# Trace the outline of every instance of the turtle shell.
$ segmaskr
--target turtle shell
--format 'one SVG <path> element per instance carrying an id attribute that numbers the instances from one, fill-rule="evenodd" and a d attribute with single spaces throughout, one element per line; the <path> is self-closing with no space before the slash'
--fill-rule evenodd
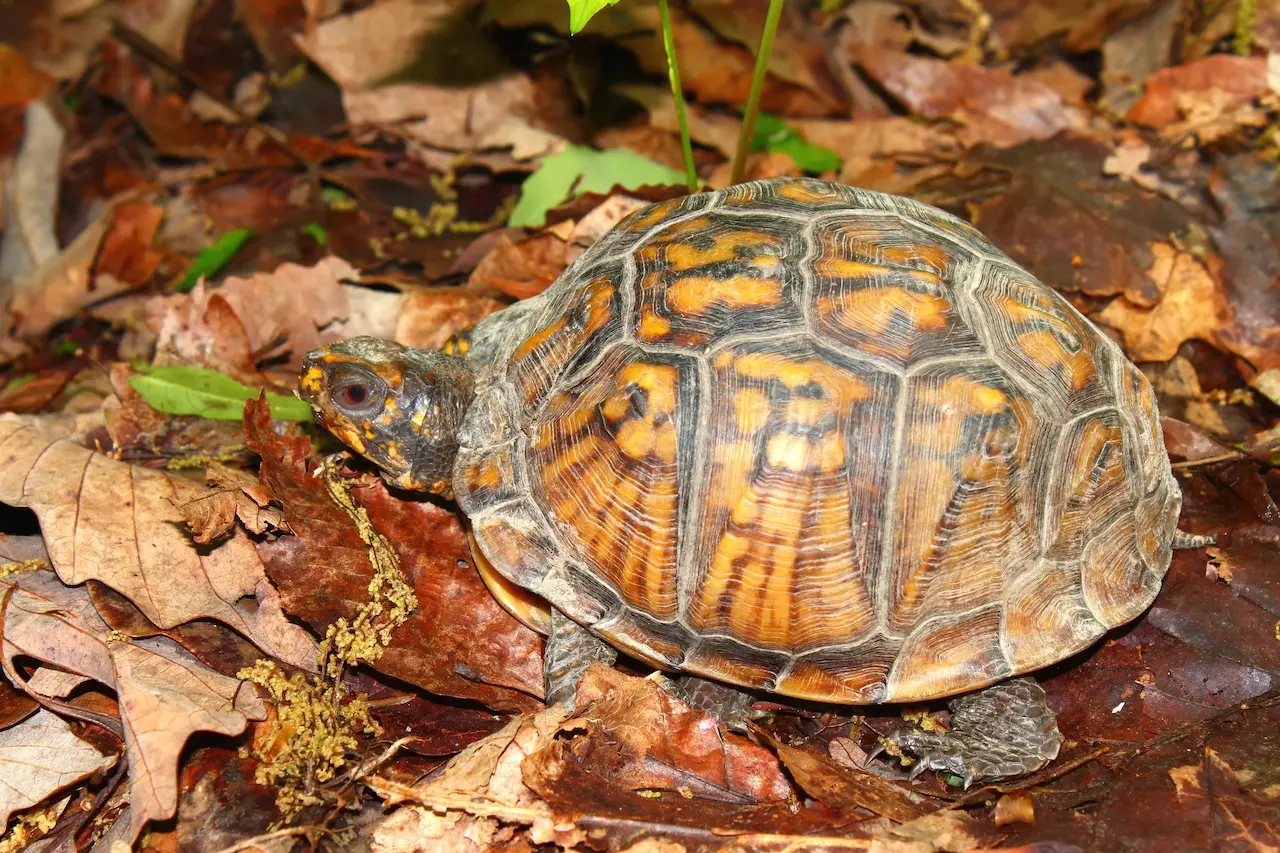
<path id="1" fill-rule="evenodd" d="M 813 180 L 773 178 L 657 204 L 630 215 L 574 263 L 546 292 L 483 320 L 470 339 L 478 392 L 463 426 L 454 487 L 481 549 L 501 575 L 534 592 L 624 652 L 659 666 L 793 697 L 857 704 L 924 699 L 963 692 L 1062 660 L 1149 607 L 1168 568 L 1181 495 L 1163 450 L 1155 398 L 1147 381 L 1111 339 L 964 221 L 908 199 Z"/>

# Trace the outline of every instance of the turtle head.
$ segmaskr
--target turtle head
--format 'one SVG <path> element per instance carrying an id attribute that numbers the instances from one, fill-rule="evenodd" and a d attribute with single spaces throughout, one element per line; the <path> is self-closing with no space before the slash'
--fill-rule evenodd
<path id="1" fill-rule="evenodd" d="M 458 446 L 458 432 L 474 394 L 474 379 L 466 360 L 441 352 L 412 348 L 370 337 L 354 337 L 310 352 L 304 357 L 299 385 L 301 397 L 311 405 L 321 423 L 344 443 L 380 468 L 384 479 L 398 487 L 452 497 L 453 468 Z"/>

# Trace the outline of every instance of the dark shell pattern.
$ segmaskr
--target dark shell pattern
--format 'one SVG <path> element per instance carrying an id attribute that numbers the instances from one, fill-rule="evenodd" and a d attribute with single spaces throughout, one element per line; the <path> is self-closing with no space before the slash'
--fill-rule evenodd
<path id="1" fill-rule="evenodd" d="M 794 697 L 856 704 L 918 700 L 964 692 L 1062 660 L 1149 607 L 1167 570 L 1181 497 L 1164 452 L 1153 391 L 1113 341 L 966 223 L 937 209 L 903 198 L 808 179 L 772 179 L 657 204 L 632 214 L 582 256 L 545 293 L 485 319 L 471 336 L 478 392 L 463 428 L 454 486 L 481 548 L 496 568 L 627 653 L 653 664 Z"/>

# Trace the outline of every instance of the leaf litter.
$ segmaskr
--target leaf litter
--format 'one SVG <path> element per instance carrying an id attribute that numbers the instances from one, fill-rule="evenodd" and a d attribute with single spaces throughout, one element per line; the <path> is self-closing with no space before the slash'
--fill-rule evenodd
<path id="1" fill-rule="evenodd" d="M 436 348 L 483 316 L 538 293 L 613 224 L 645 202 L 675 197 L 684 181 L 655 3 L 546 0 L 382 0 L 353 8 L 261 2 L 125 4 L 100 0 L 0 13 L 0 182 L 4 182 L 0 355 L 0 537 L 4 592 L 0 760 L 14 765 L 6 843 L 192 849 L 371 843 L 379 849 L 886 850 L 1275 849 L 1279 822 L 1280 426 L 1276 90 L 1280 5 L 1257 2 L 1251 29 L 1230 3 L 1180 19 L 1174 3 L 861 0 L 787 5 L 763 87 L 765 109 L 747 175 L 812 174 L 920 197 L 965 217 L 1112 335 L 1157 387 L 1167 446 L 1186 495 L 1181 528 L 1217 536 L 1216 544 L 1179 553 L 1152 609 L 1082 654 L 1039 673 L 1067 740 L 1058 759 L 1030 778 L 962 793 L 929 773 L 913 781 L 873 754 L 892 719 L 881 709 L 775 708 L 741 737 L 666 693 L 633 662 L 589 674 L 573 715 L 541 705 L 541 639 L 496 604 L 475 570 L 462 523 L 450 506 L 408 497 L 326 456 L 337 448 L 292 397 L 301 355 L 338 338 L 367 333 Z M 724 187 L 767 2 L 694 0 L 671 4 L 699 179 Z"/>

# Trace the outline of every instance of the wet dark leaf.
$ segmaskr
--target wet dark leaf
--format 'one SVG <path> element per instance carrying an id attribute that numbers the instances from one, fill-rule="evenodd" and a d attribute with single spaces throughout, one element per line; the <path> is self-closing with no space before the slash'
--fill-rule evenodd
<path id="1" fill-rule="evenodd" d="M 376 529 L 390 541 L 418 598 L 418 609 L 393 635 L 392 643 L 374 665 L 378 671 L 440 695 L 472 699 L 499 710 L 524 710 L 538 706 L 533 696 L 541 693 L 541 639 L 498 606 L 473 568 L 464 535 L 454 515 L 426 501 L 394 497 L 380 484 L 355 490 Z M 366 545 L 352 520 L 331 500 L 323 486 L 307 467 L 310 446 L 306 439 L 284 437 L 272 431 L 264 409 L 253 403 L 246 407 L 246 436 L 251 447 L 263 456 L 262 479 L 283 507 L 285 520 L 296 533 L 258 544 L 270 577 L 280 590 L 285 608 L 319 631 L 340 617 L 352 618 L 361 602 L 366 601 L 373 572 Z"/>

